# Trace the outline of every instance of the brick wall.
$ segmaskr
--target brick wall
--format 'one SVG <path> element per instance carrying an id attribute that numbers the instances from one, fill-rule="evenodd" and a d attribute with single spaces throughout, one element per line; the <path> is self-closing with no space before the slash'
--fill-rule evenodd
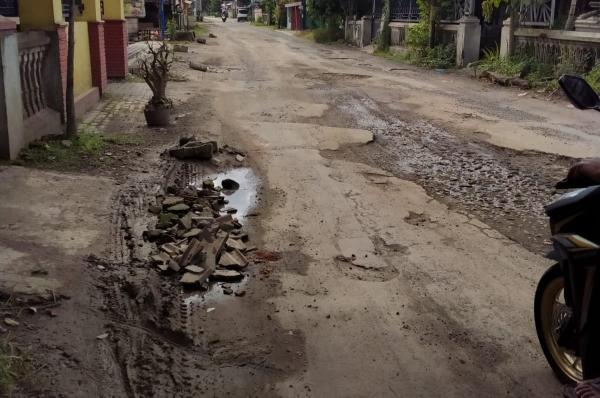
<path id="1" fill-rule="evenodd" d="M 98 87 L 101 95 L 106 88 L 108 83 L 107 76 L 107 69 L 105 45 L 105 37 L 104 22 L 88 22 L 88 28 L 90 47 L 90 57 L 92 69 L 92 83 L 94 87 Z"/>
<path id="2" fill-rule="evenodd" d="M 67 29 L 67 25 L 60 25 L 56 27 L 58 39 L 58 47 L 60 62 L 60 70 L 62 83 L 63 99 L 66 98 L 67 68 L 68 46 Z"/>
<path id="3" fill-rule="evenodd" d="M 105 43 L 107 66 L 106 64 L 108 78 L 125 78 L 128 74 L 128 55 L 127 51 L 128 43 L 128 35 L 126 22 L 122 20 L 106 20 L 104 30 Z"/>

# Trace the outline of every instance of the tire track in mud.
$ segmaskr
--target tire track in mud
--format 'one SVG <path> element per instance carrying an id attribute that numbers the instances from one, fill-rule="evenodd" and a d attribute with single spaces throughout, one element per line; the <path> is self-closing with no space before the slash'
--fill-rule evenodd
<path id="1" fill-rule="evenodd" d="M 337 105 L 331 112 L 341 112 L 358 127 L 372 131 L 376 137 L 373 144 L 357 147 L 348 146 L 342 151 L 322 151 L 326 156 L 351 159 L 373 164 L 402 178 L 413 180 L 425 188 L 428 194 L 458 210 L 473 214 L 511 239 L 536 252 L 544 252 L 547 248 L 547 222 L 543 209 L 557 194 L 554 185 L 564 174 L 571 159 L 561 156 L 530 151 L 518 151 L 497 147 L 479 140 L 454 134 L 427 121 L 410 118 L 403 120 L 395 116 L 394 112 L 366 97 L 360 98 L 349 93 L 338 98 Z"/>
<path id="2" fill-rule="evenodd" d="M 159 275 L 146 260 L 152 246 L 143 240 L 142 235 L 145 229 L 156 222 L 155 216 L 148 212 L 149 206 L 155 204 L 155 196 L 169 190 L 173 185 L 182 188 L 190 184 L 201 184 L 205 177 L 215 175 L 218 170 L 211 163 L 180 162 L 168 160 L 163 168 L 164 174 L 138 181 L 131 177 L 132 182 L 117 195 L 111 216 L 112 226 L 107 260 L 93 259 L 101 268 L 91 267 L 98 275 L 98 286 L 103 293 L 109 338 L 104 341 L 113 349 L 105 351 L 104 356 L 119 369 L 126 396 L 131 397 L 164 396 L 189 397 L 219 394 L 237 396 L 248 390 L 266 397 L 275 396 L 274 391 L 268 391 L 279 379 L 303 366 L 303 361 L 290 362 L 290 357 L 302 352 L 303 336 L 299 331 L 291 335 L 266 316 L 263 299 L 244 297 L 224 296 L 219 285 L 214 285 L 206 292 L 189 292 L 182 289 L 177 279 Z M 237 305 L 247 309 L 248 318 L 232 319 L 228 312 L 238 313 Z M 256 295 L 272 296 L 277 291 L 261 290 L 255 286 Z M 212 299 L 220 312 L 208 314 L 207 307 Z M 260 266 L 248 272 L 260 275 Z"/>

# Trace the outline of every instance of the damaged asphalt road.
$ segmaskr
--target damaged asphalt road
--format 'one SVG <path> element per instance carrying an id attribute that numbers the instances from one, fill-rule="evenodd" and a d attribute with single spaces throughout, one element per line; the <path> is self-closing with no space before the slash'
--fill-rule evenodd
<path id="1" fill-rule="evenodd" d="M 562 104 L 519 98 L 514 90 L 494 89 L 455 75 L 394 68 L 393 64 L 341 46 L 320 46 L 294 37 L 240 23 L 208 23 L 216 37 L 201 46 L 192 42 L 176 64 L 182 81 L 169 83 L 170 95 L 178 98 L 176 123 L 168 129 L 142 132 L 155 139 L 136 162 L 146 171 L 104 175 L 77 196 L 77 217 L 61 216 L 60 223 L 50 225 L 44 216 L 35 220 L 56 230 L 71 231 L 84 222 L 64 268 L 47 266 L 48 275 L 27 274 L 38 288 L 61 292 L 52 317 L 4 308 L 4 316 L 20 324 L 2 326 L 36 349 L 34 357 L 40 363 L 39 382 L 23 395 L 162 397 L 178 396 L 343 397 L 559 397 L 560 388 L 545 361 L 535 335 L 532 302 L 536 282 L 550 263 L 540 256 L 548 233 L 542 208 L 556 193 L 553 186 L 576 156 L 584 156 L 600 148 L 592 116 L 574 114 Z M 44 237 L 23 248 L 12 239 L 3 261 L 18 261 L 9 281 L 18 280 L 26 249 L 55 262 L 70 243 Z M 38 200 L 34 195 L 14 196 L 0 208 L 0 214 L 10 214 L 23 197 L 32 197 L 32 207 L 42 214 L 43 204 L 65 200 L 50 188 Z M 17 228 L 13 219 L 0 236 L 34 236 Z M 37 303 L 17 302 L 19 309 L 54 304 L 52 295 Z M 74 190 L 77 184 L 61 175 L 53 185 Z M 32 169 L 30 181 L 46 181 L 47 173 Z M 199 142 L 178 142 L 181 137 L 198 136 Z M 189 67 L 191 62 L 205 66 L 210 73 Z"/>

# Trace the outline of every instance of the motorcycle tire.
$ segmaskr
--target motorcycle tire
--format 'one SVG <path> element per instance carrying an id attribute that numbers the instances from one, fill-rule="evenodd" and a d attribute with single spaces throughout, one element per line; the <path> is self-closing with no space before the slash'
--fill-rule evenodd
<path id="1" fill-rule="evenodd" d="M 575 363 L 570 364 L 570 360 L 568 355 L 562 352 L 556 341 L 552 336 L 552 324 L 548 321 L 554 319 L 554 304 L 556 299 L 556 295 L 564 288 L 564 278 L 560 264 L 555 264 L 544 273 L 538 284 L 535 294 L 534 309 L 536 330 L 539 341 L 547 361 L 558 379 L 565 384 L 573 384 L 581 381 L 582 377 L 581 373 L 577 368 Z"/>

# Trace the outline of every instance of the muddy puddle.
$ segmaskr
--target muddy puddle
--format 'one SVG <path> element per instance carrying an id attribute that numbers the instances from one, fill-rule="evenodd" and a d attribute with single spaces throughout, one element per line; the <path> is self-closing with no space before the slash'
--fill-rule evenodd
<path id="1" fill-rule="evenodd" d="M 222 193 L 225 195 L 228 202 L 227 207 L 231 207 L 236 209 L 235 217 L 242 221 L 248 216 L 256 205 L 257 197 L 257 191 L 260 181 L 257 175 L 249 168 L 237 168 L 216 174 L 209 174 L 206 178 L 212 179 L 216 186 L 221 186 L 223 181 L 227 179 L 235 181 L 239 184 L 239 188 L 227 190 L 223 189 Z M 195 184 L 202 185 L 202 179 Z"/>
<path id="2" fill-rule="evenodd" d="M 203 335 L 203 325 L 214 311 L 222 311 L 224 307 L 235 305 L 235 301 L 245 295 L 248 276 L 244 271 L 244 278 L 236 282 L 219 282 L 209 284 L 206 290 L 200 291 L 191 291 L 181 290 L 179 297 L 180 304 L 182 332 L 189 338 L 194 345 L 201 345 L 205 343 L 205 339 Z M 237 209 L 234 217 L 244 224 L 248 216 L 257 205 L 257 192 L 261 180 L 251 168 L 242 167 L 228 170 L 223 172 L 209 174 L 197 173 L 195 180 L 190 181 L 192 185 L 201 186 L 204 180 L 209 179 L 214 182 L 215 187 L 229 187 L 224 181 L 234 182 L 234 189 L 224 189 L 220 192 L 225 196 L 227 202 L 222 212 L 226 212 L 227 208 Z"/>

